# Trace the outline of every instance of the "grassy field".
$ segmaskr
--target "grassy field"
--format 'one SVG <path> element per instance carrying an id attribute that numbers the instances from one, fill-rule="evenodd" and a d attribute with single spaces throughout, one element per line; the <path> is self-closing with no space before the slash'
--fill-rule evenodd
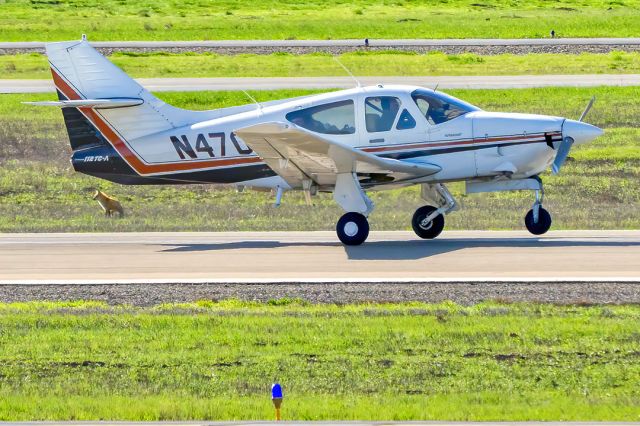
<path id="1" fill-rule="evenodd" d="M 323 193 L 314 199 L 314 207 L 306 206 L 300 193 L 286 193 L 281 208 L 272 208 L 273 196 L 267 193 L 253 192 L 236 193 L 234 189 L 209 186 L 163 187 L 125 187 L 74 173 L 68 163 L 69 150 L 59 110 L 39 109 L 19 104 L 21 100 L 47 100 L 52 95 L 3 95 L 0 101 L 0 232 L 55 231 L 250 230 L 330 230 L 341 213 L 329 195 Z M 640 87 L 583 89 L 557 88 L 519 90 L 458 90 L 451 93 L 489 110 L 519 111 L 577 117 L 592 94 L 599 98 L 587 120 L 606 129 L 605 136 L 588 145 L 574 148 L 561 176 L 546 175 L 546 206 L 554 215 L 554 229 L 587 229 L 640 228 L 640 130 L 638 126 Z M 525 192 L 486 194 L 464 196 L 462 184 L 451 186 L 464 209 L 447 217 L 447 229 L 522 229 L 522 218 L 532 203 L 532 194 Z M 371 193 L 377 207 L 371 219 L 373 229 L 409 229 L 411 214 L 421 203 L 416 187 L 400 190 Z M 220 107 L 247 102 L 246 95 L 236 92 L 160 93 L 165 101 L 187 108 L 198 109 Z M 122 200 L 128 215 L 124 220 L 110 220 L 103 218 L 96 203 L 90 199 L 90 192 L 96 186 Z M 260 91 L 251 93 L 261 101 L 303 94 L 310 91 Z"/>
<path id="2" fill-rule="evenodd" d="M 78 39 L 81 33 L 87 33 L 92 40 L 171 40 L 250 39 L 409 38 L 465 38 L 546 37 L 553 28 L 560 37 L 627 37 L 640 35 L 640 2 L 636 0 L 560 0 L 552 2 L 541 0 L 504 2 L 499 0 L 441 0 L 426 2 L 418 0 L 356 1 L 329 0 L 317 1 L 271 0 L 260 2 L 248 2 L 237 0 L 219 0 L 213 3 L 194 0 L 175 2 L 166 0 L 131 2 L 112 0 L 4 0 L 1 5 L 0 40 L 6 41 Z"/>
<path id="3" fill-rule="evenodd" d="M 338 55 L 339 60 L 357 76 L 466 75 L 566 74 L 640 73 L 640 52 L 613 52 L 606 54 L 583 53 L 578 55 L 554 54 L 539 54 L 517 55 L 507 54 L 483 56 L 472 54 L 449 55 L 441 53 L 418 54 L 414 52 L 386 51 L 362 51 Z M 229 56 L 208 53 L 200 54 L 193 53 L 173 54 L 160 52 L 143 54 L 128 52 L 122 52 L 111 55 L 109 59 L 133 77 L 216 77 L 337 76 L 345 76 L 345 71 L 327 54 L 318 53 L 314 54 L 295 55 L 281 52 L 267 55 L 247 54 Z M 49 63 L 44 55 L 34 54 L 0 55 L 0 79 L 50 79 Z"/>
<path id="4" fill-rule="evenodd" d="M 95 302 L 39 303 L 0 305 L 0 375 L 0 420 L 184 420 L 188 419 L 243 420 L 272 419 L 273 413 L 269 393 L 271 382 L 280 381 L 286 391 L 282 414 L 286 420 L 362 419 L 383 420 L 606 420 L 639 421 L 640 335 L 637 328 L 640 312 L 638 306 L 564 306 L 486 303 L 465 308 L 454 304 L 313 305 L 286 299 L 263 304 L 232 301 L 156 306 L 152 308 L 112 307 Z"/>

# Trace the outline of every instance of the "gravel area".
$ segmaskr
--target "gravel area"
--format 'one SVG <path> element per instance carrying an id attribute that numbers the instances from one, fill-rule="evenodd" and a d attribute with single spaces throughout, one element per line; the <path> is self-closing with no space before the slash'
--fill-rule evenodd
<path id="1" fill-rule="evenodd" d="M 149 306 L 167 302 L 186 302 L 200 300 L 219 300 L 231 298 L 246 300 L 265 301 L 287 297 L 300 298 L 315 303 L 388 302 L 414 301 L 435 302 L 450 300 L 463 305 L 469 305 L 488 300 L 511 302 L 527 301 L 566 304 L 631 304 L 640 303 L 640 282 L 610 283 L 587 282 L 521 283 L 493 282 L 472 283 L 465 282 L 441 283 L 323 283 L 301 284 L 183 284 L 41 285 L 0 285 L 0 302 L 88 300 L 98 300 L 113 304 L 128 304 L 138 306 Z"/>
<path id="2" fill-rule="evenodd" d="M 410 51 L 421 53 L 437 51 L 449 54 L 474 53 L 480 55 L 514 54 L 521 55 L 532 53 L 548 53 L 577 54 L 585 52 L 592 53 L 608 53 L 612 51 L 620 51 L 633 52 L 640 51 L 640 45 L 595 45 L 541 45 L 527 46 L 523 45 L 503 46 L 457 46 L 453 45 L 431 46 L 411 46 L 371 47 L 365 49 L 369 50 L 387 50 Z M 195 52 L 199 53 L 208 52 L 224 55 L 231 55 L 252 53 L 253 54 L 271 54 L 277 52 L 287 52 L 293 54 L 304 54 L 322 52 L 336 55 L 347 52 L 365 50 L 364 47 L 350 46 L 335 46 L 333 47 L 215 47 L 135 48 L 130 47 L 122 48 L 97 48 L 101 53 L 108 56 L 115 52 L 120 51 L 144 53 L 160 51 L 174 53 Z M 0 55 L 8 55 L 22 53 L 31 53 L 36 52 L 44 54 L 44 49 L 40 48 L 1 48 Z"/>

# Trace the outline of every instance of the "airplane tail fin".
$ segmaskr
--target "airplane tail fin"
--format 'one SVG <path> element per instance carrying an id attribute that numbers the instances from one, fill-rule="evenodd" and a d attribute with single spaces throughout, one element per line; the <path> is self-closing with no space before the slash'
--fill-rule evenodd
<path id="1" fill-rule="evenodd" d="M 80 136 L 85 134 L 78 127 L 76 107 L 82 112 L 99 110 L 99 114 L 107 127 L 126 140 L 132 140 L 148 135 L 193 123 L 203 118 L 203 112 L 189 111 L 173 107 L 158 99 L 102 55 L 85 40 L 78 41 L 47 43 L 46 52 L 50 63 L 52 75 L 63 110 L 73 149 L 86 143 Z"/>
<path id="2" fill-rule="evenodd" d="M 61 107 L 73 152 L 71 161 L 76 171 L 123 183 L 153 183 L 167 175 L 176 176 L 195 170 L 205 169 L 219 164 L 219 159 L 191 159 L 183 161 L 155 156 L 154 145 L 164 139 L 165 144 L 170 143 L 168 135 L 174 130 L 200 122 L 216 119 L 257 109 L 255 105 L 251 104 L 205 111 L 191 111 L 174 107 L 157 98 L 101 54 L 84 39 L 79 41 L 49 43 L 45 46 L 59 100 L 55 102 L 31 102 L 37 105 Z M 265 104 L 279 104 L 284 100 Z"/>

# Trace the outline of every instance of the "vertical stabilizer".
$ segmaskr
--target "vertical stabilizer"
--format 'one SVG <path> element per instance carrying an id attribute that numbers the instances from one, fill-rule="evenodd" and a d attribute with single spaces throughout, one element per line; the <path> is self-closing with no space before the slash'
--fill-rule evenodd
<path id="1" fill-rule="evenodd" d="M 137 98 L 143 101 L 140 105 L 126 108 L 101 109 L 100 114 L 124 139 L 129 140 L 193 123 L 208 116 L 200 112 L 188 111 L 173 107 L 155 97 L 91 46 L 86 40 L 79 41 L 52 43 L 46 44 L 46 51 L 50 64 L 55 85 L 62 98 L 71 100 L 82 99 L 104 99 Z"/>

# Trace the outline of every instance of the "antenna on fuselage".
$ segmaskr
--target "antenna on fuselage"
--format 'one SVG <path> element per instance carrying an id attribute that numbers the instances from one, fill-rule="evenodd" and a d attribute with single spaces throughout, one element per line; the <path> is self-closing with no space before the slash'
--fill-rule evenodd
<path id="1" fill-rule="evenodd" d="M 333 56 L 332 57 L 348 74 L 355 82 L 358 88 L 361 87 L 361 83 L 359 81 L 344 64 L 339 61 L 337 57 Z"/>
<path id="2" fill-rule="evenodd" d="M 437 83 L 436 84 L 436 85 L 433 90 L 435 92 L 436 92 L 439 86 L 439 82 Z"/>
<path id="3" fill-rule="evenodd" d="M 253 102 L 257 105 L 258 109 L 262 110 L 262 105 L 253 97 L 245 90 L 243 88 L 242 92 Z"/>

